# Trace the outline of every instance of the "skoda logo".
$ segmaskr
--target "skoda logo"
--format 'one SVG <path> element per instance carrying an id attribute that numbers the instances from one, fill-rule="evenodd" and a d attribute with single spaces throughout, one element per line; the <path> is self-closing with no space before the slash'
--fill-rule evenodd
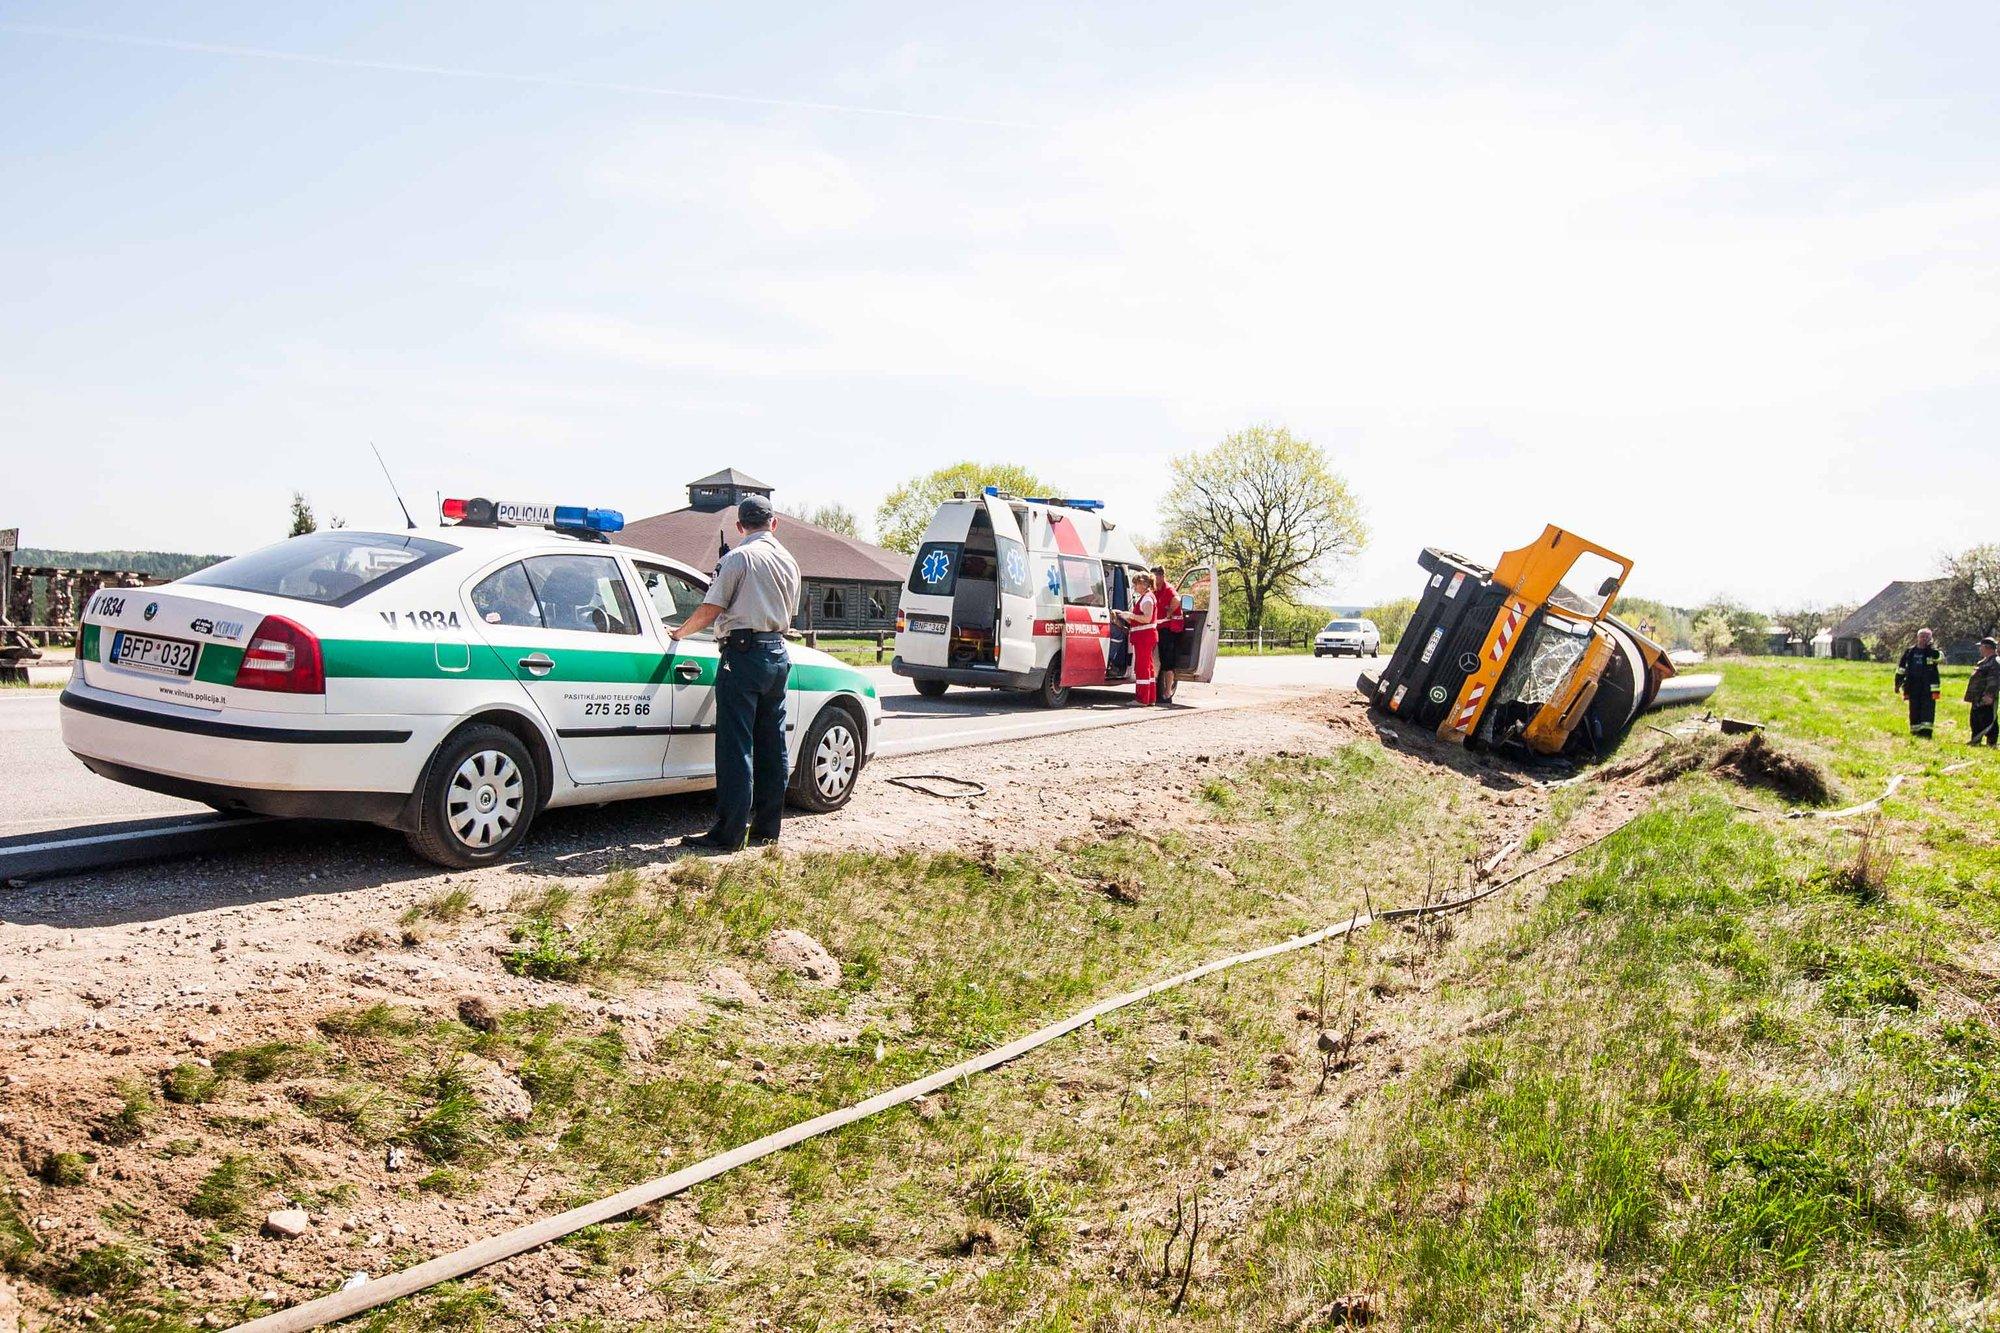
<path id="1" fill-rule="evenodd" d="M 1445 702 L 1447 697 L 1447 691 L 1440 685 L 1433 685 L 1428 692 L 1428 696 L 1432 703 L 1441 704 Z"/>
<path id="2" fill-rule="evenodd" d="M 1458 660 L 1458 665 L 1461 671 L 1467 674 L 1474 672 L 1479 667 L 1479 657 L 1474 653 L 1469 651 L 1462 654 Z"/>
<path id="3" fill-rule="evenodd" d="M 159 604 L 156 602 L 149 602 L 143 610 L 142 615 L 144 620 L 149 621 L 155 617 L 159 609 Z"/>

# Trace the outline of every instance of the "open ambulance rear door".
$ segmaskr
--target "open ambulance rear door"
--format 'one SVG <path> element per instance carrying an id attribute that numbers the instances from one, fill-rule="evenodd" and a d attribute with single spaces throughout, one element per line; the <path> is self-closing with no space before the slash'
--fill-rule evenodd
<path id="1" fill-rule="evenodd" d="M 999 613 L 996 628 L 997 664 L 1002 672 L 1029 673 L 1035 668 L 1036 648 L 1034 637 L 1034 590 L 1024 533 L 1009 501 L 989 492 L 983 499 L 995 535 Z"/>
<path id="2" fill-rule="evenodd" d="M 1183 639 L 1182 660 L 1187 664 L 1177 670 L 1177 679 L 1199 682 L 1211 682 L 1219 650 L 1220 616 L 1219 574 L 1214 565 L 1201 565 L 1187 571 L 1175 586 L 1183 600 Z"/>
<path id="3" fill-rule="evenodd" d="M 900 624 L 895 653 L 909 664 L 940 668 L 948 667 L 956 585 L 974 510 L 970 503 L 948 503 L 942 504 L 921 538 L 900 601 Z"/>

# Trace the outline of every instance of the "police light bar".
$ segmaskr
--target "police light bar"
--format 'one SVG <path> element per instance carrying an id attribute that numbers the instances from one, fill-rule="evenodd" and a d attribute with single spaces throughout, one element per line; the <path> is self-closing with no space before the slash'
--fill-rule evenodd
<path id="1" fill-rule="evenodd" d="M 1053 506 L 1071 508 L 1086 511 L 1101 511 L 1105 505 L 1101 500 L 1047 497 L 1030 497 L 1028 502 Z"/>
<path id="2" fill-rule="evenodd" d="M 622 513 L 612 509 L 525 502 L 492 501 L 482 498 L 442 500 L 441 515 L 446 520 L 472 526 L 536 526 L 581 533 L 606 534 L 621 531 L 624 525 Z"/>

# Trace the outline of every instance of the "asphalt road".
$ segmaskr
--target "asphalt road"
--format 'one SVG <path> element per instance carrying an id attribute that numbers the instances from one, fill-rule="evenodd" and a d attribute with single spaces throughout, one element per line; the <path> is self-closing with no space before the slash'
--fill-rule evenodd
<path id="1" fill-rule="evenodd" d="M 119 785 L 90 773 L 61 745 L 56 689 L 0 691 L 0 837 L 128 820 L 208 812 L 206 807 Z M 917 697 L 911 683 L 882 668 L 869 670 L 883 702 L 884 719 L 878 754 L 913 754 L 1127 723 L 1155 715 L 1132 705 L 1130 690 L 1080 691 L 1066 710 L 1044 710 L 1027 697 L 995 691 L 953 690 L 937 701 Z M 1183 685 L 1179 702 L 1195 710 L 1229 707 L 1260 698 L 1351 685 L 1367 661 L 1289 656 L 1223 658 L 1213 685 Z"/>

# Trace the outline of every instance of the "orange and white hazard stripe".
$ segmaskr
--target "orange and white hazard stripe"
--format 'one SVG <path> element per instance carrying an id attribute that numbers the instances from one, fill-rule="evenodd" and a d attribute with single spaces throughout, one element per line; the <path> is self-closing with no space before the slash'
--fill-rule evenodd
<path id="1" fill-rule="evenodd" d="M 1510 599 L 1506 607 L 1506 617 L 1503 622 L 1490 650 L 1491 657 L 1496 661 L 1503 660 L 1519 627 L 1526 615 L 1525 609 L 1518 600 Z"/>
<path id="2" fill-rule="evenodd" d="M 1484 682 L 1474 683 L 1464 703 L 1461 707 L 1453 723 L 1453 730 L 1462 733 L 1469 732 L 1487 692 L 1487 687 Z"/>

